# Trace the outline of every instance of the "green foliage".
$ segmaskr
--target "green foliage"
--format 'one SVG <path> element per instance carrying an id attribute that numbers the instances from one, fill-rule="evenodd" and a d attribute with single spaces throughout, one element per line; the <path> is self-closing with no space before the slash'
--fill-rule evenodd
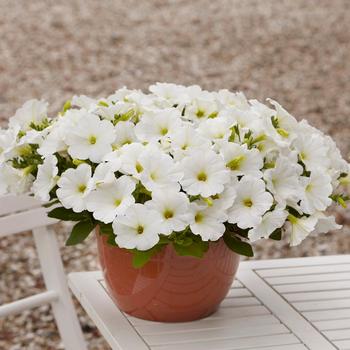
<path id="1" fill-rule="evenodd" d="M 113 228 L 111 223 L 107 224 L 106 224 L 102 222 L 98 222 L 98 223 L 100 230 L 100 234 L 102 235 L 106 235 L 107 237 L 107 244 L 113 246 L 117 246 L 115 239 L 116 235 L 114 233 Z"/>
<path id="2" fill-rule="evenodd" d="M 87 220 L 78 222 L 73 228 L 69 237 L 67 241 L 66 242 L 66 246 L 70 246 L 78 244 L 83 242 L 94 229 L 96 226 L 96 222 L 93 221 L 89 219 Z"/>
<path id="3" fill-rule="evenodd" d="M 243 255 L 249 257 L 253 257 L 254 255 L 251 245 L 247 242 L 243 241 L 238 235 L 233 235 L 229 232 L 225 232 L 224 236 L 223 237 L 225 243 L 229 249 L 240 255 Z"/>
<path id="4" fill-rule="evenodd" d="M 37 150 L 39 146 L 37 145 L 32 144 L 28 144 L 28 145 L 23 146 L 18 149 L 19 156 L 11 160 L 12 166 L 17 169 L 23 169 L 26 173 L 27 174 L 31 174 L 35 176 L 36 176 L 38 166 L 43 163 L 43 159 L 42 159 L 41 155 L 38 154 Z"/>
<path id="5" fill-rule="evenodd" d="M 282 238 L 282 230 L 283 229 L 279 228 L 277 229 L 273 232 L 270 234 L 269 238 L 275 240 L 280 241 Z"/>
<path id="6" fill-rule="evenodd" d="M 41 131 L 47 128 L 51 123 L 49 119 L 46 118 L 42 120 L 40 124 L 36 124 L 33 122 L 30 123 L 29 127 L 34 130 L 39 131 Z"/>
<path id="7" fill-rule="evenodd" d="M 202 241 L 201 237 L 192 233 L 188 226 L 186 229 L 180 232 L 174 233 L 170 236 L 171 241 L 172 239 L 173 246 L 178 255 L 185 256 L 191 256 L 201 258 L 209 248 L 209 242 Z"/>
<path id="8" fill-rule="evenodd" d="M 129 250 L 133 255 L 133 267 L 138 268 L 140 268 L 144 266 L 153 256 L 161 251 L 170 241 L 166 236 L 161 235 L 158 244 L 150 249 L 145 251 L 141 251 L 136 249 Z"/>
<path id="9" fill-rule="evenodd" d="M 81 221 L 92 220 L 91 213 L 87 212 L 89 211 L 85 211 L 78 213 L 74 212 L 72 209 L 68 209 L 63 207 L 57 207 L 59 208 L 55 208 L 48 213 L 49 218 L 53 218 L 65 221 Z"/>
<path id="10" fill-rule="evenodd" d="M 350 200 L 350 197 L 346 195 L 342 194 L 334 194 L 330 196 L 330 197 L 334 202 L 340 205 L 344 208 L 347 208 L 347 206 L 346 202 Z"/>
<path id="11" fill-rule="evenodd" d="M 137 203 L 144 203 L 152 198 L 151 196 L 151 192 L 146 189 L 142 184 L 140 181 L 136 186 L 136 187 L 133 193 L 134 198 Z"/>
<path id="12" fill-rule="evenodd" d="M 223 237 L 224 241 L 229 249 L 230 249 L 238 254 L 250 257 L 254 256 L 254 254 L 251 245 L 247 241 L 248 233 L 249 229 L 243 229 L 239 228 L 236 224 L 225 223 L 226 230 Z"/>

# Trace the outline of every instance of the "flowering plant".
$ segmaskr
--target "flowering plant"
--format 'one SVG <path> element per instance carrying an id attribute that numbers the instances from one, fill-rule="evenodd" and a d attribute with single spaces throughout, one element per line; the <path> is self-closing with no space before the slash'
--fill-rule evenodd
<path id="1" fill-rule="evenodd" d="M 242 93 L 233 93 L 226 90 L 215 92 L 204 91 L 198 86 L 184 86 L 158 83 L 149 87 L 149 94 L 123 88 L 106 98 L 96 100 L 83 96 L 77 96 L 65 104 L 58 116 L 50 119 L 47 115 L 47 102 L 35 100 L 27 101 L 9 121 L 9 129 L 0 130 L 0 193 L 30 193 L 48 205 L 59 205 L 49 212 L 50 217 L 77 222 L 67 241 L 68 246 L 79 243 L 98 225 L 110 244 L 133 251 L 135 266 L 141 266 L 154 254 L 167 244 L 172 244 L 178 254 L 201 257 L 208 248 L 208 242 L 223 238 L 227 246 L 235 252 L 248 256 L 253 255 L 250 242 L 263 238 L 281 239 L 284 233 L 288 234 L 291 246 L 298 244 L 311 233 L 319 233 L 339 228 L 333 217 L 324 214 L 334 200 L 344 206 L 348 198 L 336 189 L 349 180 L 349 164 L 344 160 L 332 139 L 310 125 L 304 120 L 299 122 L 276 102 L 269 99 L 270 106 L 246 98 Z"/>

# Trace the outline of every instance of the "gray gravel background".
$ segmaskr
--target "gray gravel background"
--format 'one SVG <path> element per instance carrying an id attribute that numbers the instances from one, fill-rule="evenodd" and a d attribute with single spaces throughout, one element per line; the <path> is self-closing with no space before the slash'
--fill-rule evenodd
<path id="1" fill-rule="evenodd" d="M 299 119 L 306 118 L 314 125 L 333 136 L 345 157 L 350 156 L 350 2 L 346 0 L 207 0 L 187 1 L 183 0 L 121 1 L 66 0 L 62 1 L 27 0 L 0 0 L 0 124 L 5 125 L 6 121 L 26 99 L 42 97 L 50 101 L 53 113 L 73 94 L 105 95 L 124 85 L 134 88 L 144 88 L 157 80 L 187 84 L 199 84 L 208 89 L 225 88 L 244 91 L 248 97 L 263 99 L 270 97 L 276 99 Z M 43 290 L 43 284 L 30 233 L 0 240 L 0 304 Z M 31 311 L 0 321 L 0 349 L 62 349 L 49 307 L 42 307 Z M 266 242 L 256 246 L 256 258 L 318 255 L 350 253 L 350 212 L 334 209 L 340 222 L 345 224 L 342 231 L 307 240 L 302 246 L 291 249 L 283 242 Z M 60 225 L 56 227 L 62 247 L 62 255 L 67 271 L 94 270 L 97 266 L 94 239 L 77 248 L 66 248 L 62 245 L 69 227 Z M 77 308 L 90 349 L 109 349 L 91 322 L 82 310 Z"/>

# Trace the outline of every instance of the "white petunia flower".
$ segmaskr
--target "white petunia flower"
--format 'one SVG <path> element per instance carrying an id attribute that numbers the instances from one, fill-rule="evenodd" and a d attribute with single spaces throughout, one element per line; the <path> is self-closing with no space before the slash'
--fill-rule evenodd
<path id="1" fill-rule="evenodd" d="M 222 144 L 220 150 L 226 162 L 226 166 L 230 169 L 232 174 L 236 176 L 245 175 L 251 175 L 255 177 L 261 177 L 262 175 L 260 170 L 263 166 L 263 159 L 257 149 L 248 149 L 246 144 L 240 145 L 231 142 L 227 142 Z"/>
<path id="2" fill-rule="evenodd" d="M 176 232 L 184 230 L 188 226 L 190 217 L 189 212 L 189 199 L 184 193 L 172 190 L 157 190 L 152 193 L 152 200 L 148 201 L 145 203 L 149 208 L 153 209 L 159 213 L 162 217 L 163 221 L 162 228 L 162 232 L 167 235 L 171 234 L 174 230 Z"/>
<path id="3" fill-rule="evenodd" d="M 86 114 L 84 118 L 80 120 L 77 126 L 73 129 L 68 131 L 65 140 L 68 146 L 68 153 L 74 158 L 85 160 L 86 159 L 90 159 L 91 161 L 96 163 L 101 162 L 105 154 L 112 151 L 112 144 L 115 138 L 115 136 L 113 124 L 106 120 L 100 120 L 98 116 L 91 114 Z"/>
<path id="4" fill-rule="evenodd" d="M 71 168 L 65 171 L 61 176 L 58 182 L 58 188 L 56 192 L 58 198 L 64 207 L 68 209 L 72 208 L 74 212 L 81 212 L 86 209 L 86 198 L 92 190 L 93 186 L 93 181 L 91 177 L 91 167 L 87 164 L 84 163 L 79 165 L 76 169 Z"/>
<path id="5" fill-rule="evenodd" d="M 328 168 L 330 161 L 328 154 L 328 150 L 323 140 L 322 136 L 315 134 L 310 134 L 299 134 L 297 138 L 293 144 L 298 152 L 300 160 L 305 164 L 306 168 L 310 171 L 317 170 L 321 168 Z"/>
<path id="6" fill-rule="evenodd" d="M 218 112 L 218 107 L 216 102 L 212 99 L 196 98 L 190 104 L 186 106 L 185 111 L 185 118 L 186 118 L 195 122 L 198 123 L 208 118 L 214 118 L 217 116 Z"/>
<path id="7" fill-rule="evenodd" d="M 170 135 L 170 140 L 171 144 L 172 152 L 176 160 L 177 159 L 181 159 L 185 156 L 188 155 L 195 150 L 202 149 L 209 149 L 211 146 L 211 142 L 207 139 L 200 135 L 197 130 L 193 125 L 184 123 L 182 126 L 173 131 Z"/>
<path id="8" fill-rule="evenodd" d="M 132 194 L 135 189 L 135 182 L 128 176 L 124 176 L 107 183 L 102 184 L 88 195 L 86 201 L 88 210 L 93 213 L 94 218 L 105 223 L 111 223 L 117 215 L 123 215 L 129 206 L 133 204 L 135 200 Z"/>
<path id="9" fill-rule="evenodd" d="M 143 184 L 147 190 L 152 191 L 162 188 L 162 189 L 166 190 L 170 189 L 179 190 L 180 186 L 178 182 L 180 181 L 183 176 L 183 174 L 178 168 L 174 161 L 170 156 L 165 154 L 159 150 L 151 146 L 150 146 L 139 156 L 139 162 L 141 166 L 142 170 L 140 175 L 140 179 Z"/>
<path id="10" fill-rule="evenodd" d="M 160 230 L 162 223 L 162 218 L 158 212 L 147 207 L 147 206 L 138 203 L 131 206 L 126 210 L 125 214 L 116 218 L 113 223 L 113 229 L 116 236 L 115 240 L 119 247 L 130 249 L 137 249 L 142 251 L 150 249 L 158 243 L 159 239 Z"/>
<path id="11" fill-rule="evenodd" d="M 11 193 L 18 195 L 21 194 L 27 194 L 32 186 L 34 179 L 35 179 L 33 175 L 25 169 L 16 169 L 5 163 L 2 164 L 0 164 L 0 195 Z"/>
<path id="12" fill-rule="evenodd" d="M 222 89 L 215 93 L 214 94 L 221 105 L 225 106 L 234 107 L 238 108 L 242 110 L 249 109 L 249 105 L 248 101 L 245 96 L 242 92 L 234 93 L 226 89 Z"/>
<path id="13" fill-rule="evenodd" d="M 199 134 L 200 134 L 211 141 L 225 140 L 229 140 L 228 139 L 231 133 L 230 129 L 231 125 L 230 121 L 224 118 L 220 118 L 219 117 L 212 119 L 208 119 L 204 121 L 199 125 L 198 130 Z"/>
<path id="14" fill-rule="evenodd" d="M 281 156 L 277 159 L 274 169 L 267 169 L 264 173 L 264 178 L 266 182 L 266 186 L 269 191 L 273 194 L 276 200 L 281 206 L 285 206 L 287 202 L 296 203 L 298 202 L 301 196 L 302 191 L 302 187 L 299 180 L 302 172 L 302 168 L 299 164 L 291 162 L 289 158 Z"/>
<path id="15" fill-rule="evenodd" d="M 141 154 L 144 152 L 146 147 L 140 143 L 132 143 L 131 145 L 127 144 L 122 147 L 119 151 L 121 166 L 121 171 L 126 174 L 132 175 L 136 178 L 139 179 L 143 170 L 142 166 L 139 159 Z"/>
<path id="16" fill-rule="evenodd" d="M 237 196 L 233 206 L 229 211 L 228 215 L 229 217 L 228 221 L 231 223 L 236 224 L 243 229 L 255 227 L 261 223 L 263 214 L 270 209 L 273 203 L 273 198 L 270 193 L 266 192 L 265 188 L 265 184 L 263 180 L 251 177 L 252 176 L 244 176 L 239 182 L 237 188 Z"/>
<path id="17" fill-rule="evenodd" d="M 267 99 L 275 108 L 275 112 L 272 118 L 271 123 L 272 127 L 267 132 L 270 136 L 274 138 L 277 142 L 290 144 L 296 137 L 296 133 L 298 125 L 297 120 L 290 114 L 278 103 L 271 99 Z"/>
<path id="18" fill-rule="evenodd" d="M 192 216 L 190 223 L 190 228 L 193 234 L 198 235 L 202 238 L 203 241 L 215 241 L 222 237 L 225 231 L 225 225 L 223 224 L 227 219 L 227 217 L 223 211 L 219 210 L 213 206 L 209 207 L 192 202 L 190 206 L 190 212 Z"/>
<path id="19" fill-rule="evenodd" d="M 57 152 L 66 151 L 68 146 L 65 142 L 65 138 L 68 130 L 74 130 L 80 122 L 85 116 L 88 111 L 84 110 L 71 109 L 66 111 L 64 115 L 59 117 L 55 122 L 46 129 L 44 129 L 48 131 L 48 135 L 46 136 L 38 150 L 38 153 L 44 157 L 52 155 Z"/>
<path id="20" fill-rule="evenodd" d="M 106 183 L 110 183 L 114 181 L 115 179 L 115 172 L 117 172 L 120 168 L 121 163 L 119 159 L 117 159 L 112 161 L 100 163 L 96 168 L 94 172 L 93 179 L 93 181 L 96 187 L 97 187 L 102 184 Z"/>
<path id="21" fill-rule="evenodd" d="M 136 125 L 135 130 L 136 135 L 140 141 L 144 141 L 148 142 L 161 140 L 167 137 L 171 133 L 178 129 L 182 123 L 180 117 L 180 112 L 175 109 L 170 108 L 168 109 L 164 109 L 158 112 L 147 113 L 142 117 L 140 122 Z"/>
<path id="22" fill-rule="evenodd" d="M 225 185 L 225 188 L 223 192 L 217 194 L 206 199 L 208 203 L 214 205 L 217 210 L 221 210 L 224 211 L 230 208 L 233 204 L 237 196 L 236 189 L 238 182 L 236 178 L 232 178 L 230 182 Z"/>
<path id="23" fill-rule="evenodd" d="M 97 103 L 97 100 L 84 95 L 78 95 L 80 96 L 74 95 L 76 96 L 73 96 L 71 103 L 74 107 L 75 106 L 89 110 L 94 109 Z"/>
<path id="24" fill-rule="evenodd" d="M 34 196 L 42 201 L 46 202 L 50 200 L 50 196 L 49 194 L 52 189 L 56 186 L 57 180 L 58 169 L 57 164 L 57 158 L 54 156 L 48 156 L 41 165 L 38 166 L 38 171 L 36 179 L 33 184 L 32 189 Z"/>
<path id="25" fill-rule="evenodd" d="M 328 233 L 329 231 L 341 229 L 343 225 L 338 225 L 335 220 L 335 216 L 326 216 L 324 213 L 320 212 L 316 212 L 313 216 L 317 218 L 318 220 L 316 225 L 313 231 L 311 232 L 314 234 Z"/>
<path id="26" fill-rule="evenodd" d="M 10 127 L 14 127 L 19 126 L 22 131 L 28 131 L 31 124 L 37 125 L 41 125 L 41 124 L 47 117 L 47 111 L 48 103 L 41 100 L 37 100 L 33 99 L 28 101 L 24 103 L 22 107 L 18 109 L 13 117 L 11 118 L 9 123 Z"/>
<path id="27" fill-rule="evenodd" d="M 276 208 L 278 209 L 264 213 L 266 214 L 262 217 L 262 221 L 255 227 L 250 230 L 248 236 L 252 242 L 262 238 L 268 238 L 276 229 L 281 228 L 284 224 L 289 213 L 285 210 Z"/>
<path id="28" fill-rule="evenodd" d="M 17 137 L 19 130 L 19 126 L 17 126 L 6 130 L 0 129 L 0 164 L 5 161 L 11 158 L 11 154 L 17 143 Z"/>
<path id="29" fill-rule="evenodd" d="M 290 245 L 292 246 L 296 246 L 300 244 L 310 233 L 314 231 L 318 221 L 318 218 L 315 216 L 306 217 L 298 218 L 292 215 L 289 215 L 288 218 L 291 228 Z"/>
<path id="30" fill-rule="evenodd" d="M 192 94 L 198 94 L 201 90 L 199 86 L 185 87 L 185 86 L 168 83 L 158 83 L 149 87 L 149 90 L 157 96 L 162 98 L 168 101 L 169 105 L 185 104 L 190 102 Z"/>
<path id="31" fill-rule="evenodd" d="M 186 157 L 181 162 L 181 167 L 184 172 L 184 177 L 180 182 L 186 192 L 190 195 L 200 195 L 204 197 L 208 197 L 220 193 L 224 190 L 224 185 L 230 181 L 230 175 L 221 156 L 212 151 L 203 152 L 198 149 Z"/>
<path id="32" fill-rule="evenodd" d="M 332 194 L 333 190 L 331 183 L 331 179 L 329 175 L 322 173 L 321 168 L 320 171 L 312 171 L 310 177 L 303 177 L 301 178 L 304 185 L 304 193 L 301 201 L 300 206 L 303 211 L 308 214 L 312 214 L 317 211 L 322 211 L 331 205 L 332 201 L 329 196 Z"/>
<path id="33" fill-rule="evenodd" d="M 137 139 L 135 133 L 135 126 L 132 122 L 128 121 L 119 121 L 115 127 L 115 139 L 113 143 L 113 147 L 115 148 L 119 148 L 123 146 L 123 145 L 130 144 L 134 142 L 136 142 Z"/>

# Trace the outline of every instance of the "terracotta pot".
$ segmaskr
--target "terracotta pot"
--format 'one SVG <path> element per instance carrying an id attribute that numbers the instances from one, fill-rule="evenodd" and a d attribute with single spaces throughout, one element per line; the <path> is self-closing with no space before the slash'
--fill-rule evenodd
<path id="1" fill-rule="evenodd" d="M 105 236 L 101 235 L 97 232 L 98 249 L 100 261 L 109 293 L 116 304 L 121 310 L 135 317 L 154 321 L 169 322 L 180 322 L 189 321 L 205 317 L 216 311 L 219 305 L 229 291 L 239 264 L 239 256 L 227 248 L 223 240 L 210 243 L 210 248 L 202 259 L 185 256 L 178 256 L 172 246 L 168 245 L 159 253 L 152 258 L 143 268 L 135 269 L 132 265 L 132 254 L 127 250 L 107 245 Z"/>

